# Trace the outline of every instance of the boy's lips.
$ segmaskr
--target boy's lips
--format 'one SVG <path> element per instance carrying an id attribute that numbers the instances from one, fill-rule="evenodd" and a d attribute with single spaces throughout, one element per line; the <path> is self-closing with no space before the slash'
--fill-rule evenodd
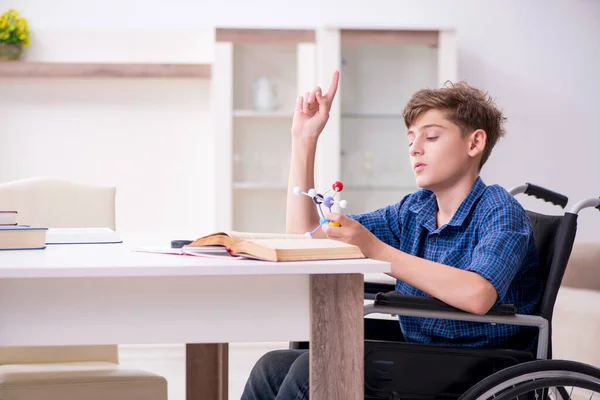
<path id="1" fill-rule="evenodd" d="M 415 172 L 419 172 L 423 170 L 426 165 L 426 164 L 419 162 L 418 162 L 414 164 L 414 168 Z"/>

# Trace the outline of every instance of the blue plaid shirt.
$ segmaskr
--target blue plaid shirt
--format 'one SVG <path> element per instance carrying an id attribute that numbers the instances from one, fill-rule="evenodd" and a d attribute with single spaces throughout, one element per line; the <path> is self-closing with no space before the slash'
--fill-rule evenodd
<path id="1" fill-rule="evenodd" d="M 486 186 L 479 177 L 473 187 L 452 218 L 447 224 L 437 228 L 437 202 L 434 193 L 423 189 L 406 196 L 398 203 L 369 213 L 348 215 L 362 224 L 383 242 L 406 253 L 467 271 L 478 273 L 492 284 L 497 291 L 500 303 L 517 305 L 519 314 L 530 314 L 537 308 L 542 292 L 542 280 L 530 221 L 525 211 L 515 198 L 498 185 Z M 519 326 L 399 316 L 401 328 L 406 341 L 450 346 L 493 347 L 531 350 L 536 342 L 537 330 Z M 429 295 L 401 281 L 397 281 L 396 290 L 402 294 L 428 296 Z"/>

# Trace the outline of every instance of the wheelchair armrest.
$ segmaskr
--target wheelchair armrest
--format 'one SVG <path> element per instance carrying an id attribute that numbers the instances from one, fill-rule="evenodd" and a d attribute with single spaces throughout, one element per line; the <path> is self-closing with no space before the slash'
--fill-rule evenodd
<path id="1" fill-rule="evenodd" d="M 365 300 L 374 300 L 377 294 L 384 292 L 391 292 L 395 291 L 395 284 L 391 283 L 370 282 L 364 281 L 364 296 Z"/>
<path id="2" fill-rule="evenodd" d="M 467 313 L 464 311 L 449 305 L 437 299 L 428 297 L 403 295 L 394 291 L 393 292 L 381 293 L 376 294 L 374 306 L 382 306 L 397 307 L 435 311 L 448 312 L 460 312 Z M 499 305 L 494 305 L 486 315 L 505 316 L 517 315 L 517 306 L 510 304 L 501 304 Z"/>

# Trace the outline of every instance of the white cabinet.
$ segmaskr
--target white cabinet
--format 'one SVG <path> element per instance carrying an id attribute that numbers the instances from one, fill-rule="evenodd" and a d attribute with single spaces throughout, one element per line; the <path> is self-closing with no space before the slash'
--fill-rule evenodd
<path id="1" fill-rule="evenodd" d="M 215 218 L 217 230 L 228 229 L 257 232 L 285 232 L 285 211 L 291 143 L 291 125 L 297 97 L 301 92 L 316 85 L 316 58 L 315 31 L 308 30 L 217 29 L 211 97 L 215 136 L 216 184 L 216 213 Z"/>
<path id="2" fill-rule="evenodd" d="M 318 158 L 317 175 L 321 181 L 318 185 L 328 185 L 336 179 L 343 181 L 344 189 L 340 196 L 349 202 L 345 213 L 366 212 L 399 201 L 404 195 L 417 189 L 408 156 L 408 145 L 402 111 L 410 96 L 418 89 L 440 87 L 448 80 L 456 81 L 456 42 L 454 32 L 443 31 L 364 30 L 332 28 L 320 30 L 317 34 L 320 57 L 318 76 L 320 84 L 328 83 L 334 70 L 338 69 L 341 73 L 339 90 L 329 123 L 321 138 Z"/>
<path id="3" fill-rule="evenodd" d="M 339 198 L 349 201 L 346 213 L 365 212 L 396 202 L 416 188 L 408 157 L 408 149 L 402 111 L 411 94 L 424 87 L 441 87 L 446 80 L 455 81 L 457 72 L 456 39 L 453 31 L 374 30 L 323 28 L 314 30 L 251 29 L 217 29 L 211 91 L 212 113 L 214 120 L 215 148 L 216 228 L 260 232 L 284 232 L 291 138 L 290 131 L 297 96 L 319 85 L 326 91 L 335 70 L 341 70 L 340 87 L 331 111 L 331 117 L 319 141 L 315 176 L 316 190 L 323 193 L 337 180 L 343 181 L 344 188 Z"/>

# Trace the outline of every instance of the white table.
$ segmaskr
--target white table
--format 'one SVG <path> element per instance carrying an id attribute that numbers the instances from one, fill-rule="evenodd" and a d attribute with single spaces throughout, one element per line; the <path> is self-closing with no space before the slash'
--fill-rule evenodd
<path id="1" fill-rule="evenodd" d="M 227 342 L 311 341 L 310 399 L 314 400 L 363 399 L 363 274 L 390 272 L 390 264 L 372 260 L 276 263 L 233 259 L 218 259 L 134 252 L 127 244 L 104 244 L 100 245 L 54 245 L 45 250 L 0 252 L 0 346 L 187 343 L 187 399 L 227 399 Z"/>

